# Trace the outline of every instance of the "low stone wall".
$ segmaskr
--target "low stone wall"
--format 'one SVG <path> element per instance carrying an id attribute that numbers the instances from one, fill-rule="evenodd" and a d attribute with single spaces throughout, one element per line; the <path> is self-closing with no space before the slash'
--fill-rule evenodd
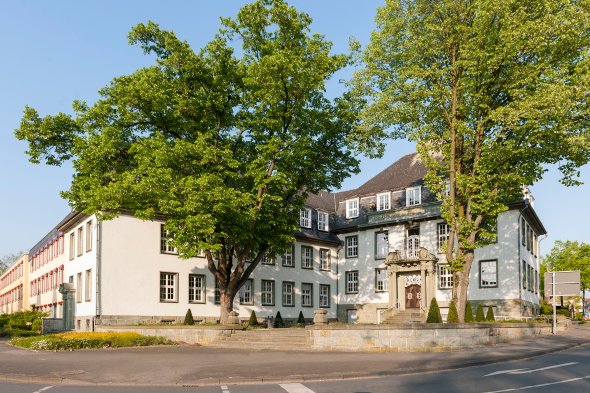
<path id="1" fill-rule="evenodd" d="M 62 318 L 42 318 L 42 334 L 48 334 L 62 332 L 64 331 L 64 323 Z"/>
<path id="2" fill-rule="evenodd" d="M 94 331 L 101 332 L 134 332 L 148 336 L 161 336 L 179 342 L 191 344 L 198 344 L 205 345 L 213 343 L 221 337 L 231 335 L 232 330 L 224 327 L 214 327 L 216 326 L 206 327 L 168 326 L 114 326 L 96 325 Z"/>
<path id="3" fill-rule="evenodd" d="M 505 342 L 538 335 L 551 334 L 551 326 L 543 324 L 526 324 L 514 323 L 496 324 L 410 324 L 401 326 L 373 325 L 342 325 L 310 326 L 306 327 L 308 340 L 313 349 L 320 350 L 353 351 L 378 351 L 411 352 L 447 351 L 457 350 L 469 347 Z"/>

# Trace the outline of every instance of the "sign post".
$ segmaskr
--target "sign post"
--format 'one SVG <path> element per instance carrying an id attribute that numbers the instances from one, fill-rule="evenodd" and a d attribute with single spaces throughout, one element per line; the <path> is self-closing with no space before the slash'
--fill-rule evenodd
<path id="1" fill-rule="evenodd" d="M 556 312 L 556 296 L 578 296 L 580 292 L 580 270 L 575 271 L 554 271 L 545 273 L 545 297 L 552 297 L 553 307 L 553 316 L 552 333 L 557 335 Z"/>

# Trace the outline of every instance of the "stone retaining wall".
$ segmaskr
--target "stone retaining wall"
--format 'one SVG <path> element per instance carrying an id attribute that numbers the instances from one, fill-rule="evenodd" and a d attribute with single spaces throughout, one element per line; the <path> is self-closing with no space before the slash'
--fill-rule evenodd
<path id="1" fill-rule="evenodd" d="M 383 351 L 406 352 L 450 351 L 475 346 L 492 344 L 516 340 L 527 337 L 550 334 L 552 326 L 543 324 L 506 324 L 410 324 L 406 326 L 368 325 L 344 325 L 310 326 L 306 328 L 308 340 L 313 349 L 320 350 L 351 351 Z"/>
<path id="2" fill-rule="evenodd" d="M 191 344 L 198 344 L 205 345 L 213 343 L 221 337 L 231 335 L 232 330 L 222 327 L 209 327 L 205 328 L 201 327 L 173 326 L 168 327 L 164 326 L 101 326 L 97 325 L 94 331 L 101 332 L 135 332 L 143 335 L 152 336 L 161 336 L 179 342 Z"/>

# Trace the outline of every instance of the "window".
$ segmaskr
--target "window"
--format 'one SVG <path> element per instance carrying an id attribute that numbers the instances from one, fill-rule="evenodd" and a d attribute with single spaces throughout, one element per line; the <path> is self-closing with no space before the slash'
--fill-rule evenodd
<path id="1" fill-rule="evenodd" d="M 534 233 L 531 227 L 529 225 L 529 228 L 528 233 L 527 250 L 531 251 L 532 254 L 533 252 L 533 243 Z"/>
<path id="2" fill-rule="evenodd" d="M 274 288 L 275 282 L 272 280 L 261 280 L 261 304 L 263 305 L 274 306 L 274 298 L 275 300 L 274 292 Z"/>
<path id="3" fill-rule="evenodd" d="M 91 271 L 90 269 L 85 271 L 85 284 L 86 282 L 85 289 L 85 301 L 87 302 L 91 301 L 91 291 L 92 287 L 91 282 Z"/>
<path id="4" fill-rule="evenodd" d="M 300 210 L 300 226 L 303 227 L 307 228 L 311 228 L 311 209 L 307 208 L 304 208 Z"/>
<path id="5" fill-rule="evenodd" d="M 437 250 L 442 253 L 444 249 L 448 240 L 450 231 L 450 226 L 446 223 L 441 223 L 437 224 Z"/>
<path id="6" fill-rule="evenodd" d="M 498 287 L 497 276 L 497 260 L 488 260 L 486 261 L 480 261 L 480 288 L 493 287 Z"/>
<path id="7" fill-rule="evenodd" d="M 177 302 L 177 281 L 178 273 L 160 272 L 160 302 Z"/>
<path id="8" fill-rule="evenodd" d="M 294 246 L 292 246 L 292 248 L 284 253 L 282 256 L 282 265 L 288 267 L 294 267 L 294 261 L 293 257 L 294 253 Z"/>
<path id="9" fill-rule="evenodd" d="M 217 280 L 215 280 L 214 298 L 214 303 L 216 304 L 220 304 L 220 292 L 219 285 L 217 282 Z"/>
<path id="10" fill-rule="evenodd" d="M 412 206 L 421 204 L 421 187 L 417 187 L 407 188 L 406 191 L 406 206 Z"/>
<path id="11" fill-rule="evenodd" d="M 86 224 L 86 237 L 85 241 L 86 245 L 86 252 L 91 251 L 92 247 L 92 221 L 88 221 Z"/>
<path id="12" fill-rule="evenodd" d="M 356 236 L 349 236 L 345 238 L 346 256 L 346 258 L 350 258 L 357 257 L 358 255 L 358 236 L 354 235 Z"/>
<path id="13" fill-rule="evenodd" d="M 527 265 L 525 260 L 522 260 L 522 285 L 523 289 L 526 289 L 527 287 Z"/>
<path id="14" fill-rule="evenodd" d="M 80 272 L 81 273 L 77 273 L 76 290 L 76 302 L 78 302 L 78 303 L 82 301 L 82 284 L 83 286 L 82 279 L 82 273 Z M 44 286 L 45 281 L 43 281 L 43 290 L 45 289 Z"/>
<path id="15" fill-rule="evenodd" d="M 331 259 L 330 250 L 328 249 L 322 249 L 322 247 L 319 251 L 320 265 L 320 270 L 330 271 L 331 269 Z"/>
<path id="16" fill-rule="evenodd" d="M 354 293 L 358 293 L 358 271 L 349 271 L 345 273 L 346 281 L 346 293 L 350 294 Z"/>
<path id="17" fill-rule="evenodd" d="M 538 238 L 536 234 L 534 232 L 533 234 L 533 248 L 532 246 L 533 254 L 536 258 L 537 257 L 538 247 Z"/>
<path id="18" fill-rule="evenodd" d="M 274 265 L 275 263 L 275 256 L 273 253 L 272 249 L 268 249 L 270 250 L 267 250 L 261 261 L 262 264 L 270 265 Z"/>
<path id="19" fill-rule="evenodd" d="M 407 256 L 410 258 L 417 258 L 419 254 L 420 242 L 420 240 L 419 235 L 411 235 L 408 237 L 407 252 Z"/>
<path id="20" fill-rule="evenodd" d="M 439 289 L 452 289 L 453 285 L 453 275 L 451 270 L 449 266 L 447 265 L 438 265 Z"/>
<path id="21" fill-rule="evenodd" d="M 160 243 L 161 253 L 177 253 L 177 249 L 169 244 L 168 233 L 165 229 L 163 224 L 161 224 L 161 238 Z"/>
<path id="22" fill-rule="evenodd" d="M 292 282 L 283 282 L 282 285 L 282 300 L 283 306 L 290 306 L 290 307 L 294 306 L 294 283 Z"/>
<path id="23" fill-rule="evenodd" d="M 381 194 L 377 194 L 377 200 L 376 209 L 377 211 L 388 210 L 390 209 L 390 193 L 385 193 Z"/>
<path id="24" fill-rule="evenodd" d="M 303 246 L 302 244 L 301 249 L 301 268 L 308 269 L 313 269 L 313 248 L 308 246 Z"/>
<path id="25" fill-rule="evenodd" d="M 357 199 L 353 199 L 351 200 L 347 200 L 346 203 L 346 218 L 353 218 L 358 217 L 359 213 L 359 200 Z"/>
<path id="26" fill-rule="evenodd" d="M 189 279 L 188 286 L 189 294 L 188 292 L 189 303 L 205 303 L 205 292 L 206 288 L 205 281 L 205 275 L 189 274 Z"/>
<path id="27" fill-rule="evenodd" d="M 381 231 L 379 232 L 375 232 L 375 259 L 382 259 L 387 257 L 389 249 L 388 246 L 388 231 Z"/>
<path id="28" fill-rule="evenodd" d="M 526 244 L 526 223 L 524 219 L 525 218 L 521 218 L 521 243 L 524 247 Z"/>
<path id="29" fill-rule="evenodd" d="M 330 307 L 330 285 L 323 284 L 319 284 L 319 307 L 324 308 Z"/>
<path id="30" fill-rule="evenodd" d="M 328 231 L 329 229 L 329 217 L 328 213 L 318 211 L 318 230 L 323 231 Z"/>
<path id="31" fill-rule="evenodd" d="M 246 281 L 240 289 L 239 292 L 239 300 L 240 304 L 253 305 L 253 280 L 251 279 L 247 279 Z"/>
<path id="32" fill-rule="evenodd" d="M 375 270 L 375 291 L 378 292 L 387 292 L 388 290 L 387 268 L 378 268 L 376 269 Z"/>
<path id="33" fill-rule="evenodd" d="M 71 233 L 70 236 L 70 242 L 69 259 L 72 260 L 74 259 L 75 255 L 75 233 Z"/>
<path id="34" fill-rule="evenodd" d="M 302 283 L 301 291 L 301 298 L 302 304 L 301 302 L 302 307 L 313 307 L 313 284 L 311 283 Z"/>
<path id="35" fill-rule="evenodd" d="M 77 231 L 77 256 L 81 256 L 83 253 L 83 239 L 84 241 L 83 234 L 83 227 L 79 227 Z"/>
<path id="36" fill-rule="evenodd" d="M 529 291 L 534 292 L 534 271 L 533 267 L 529 265 L 528 269 L 528 287 Z"/>

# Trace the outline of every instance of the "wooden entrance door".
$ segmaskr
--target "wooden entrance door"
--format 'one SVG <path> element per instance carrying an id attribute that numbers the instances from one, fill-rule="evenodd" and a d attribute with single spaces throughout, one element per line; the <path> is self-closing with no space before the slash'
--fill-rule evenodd
<path id="1" fill-rule="evenodd" d="M 421 290 L 421 285 L 413 284 L 405 287 L 405 308 L 407 309 L 420 308 Z"/>

